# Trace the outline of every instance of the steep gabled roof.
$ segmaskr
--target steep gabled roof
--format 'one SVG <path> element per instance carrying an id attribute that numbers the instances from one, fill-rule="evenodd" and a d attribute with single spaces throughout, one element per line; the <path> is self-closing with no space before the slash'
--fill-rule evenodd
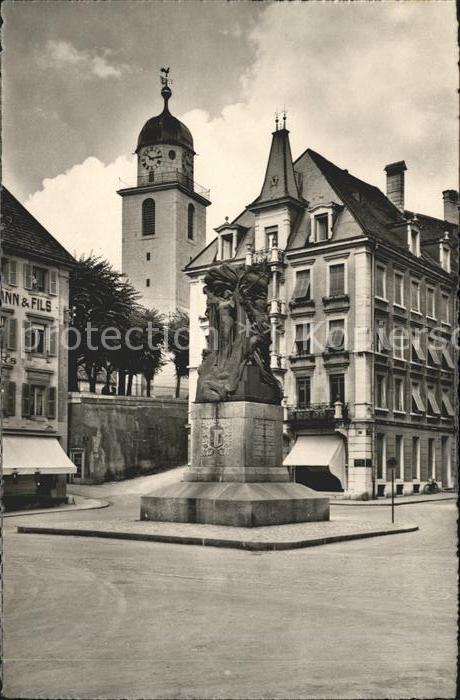
<path id="1" fill-rule="evenodd" d="M 308 149 L 307 152 L 331 186 L 356 219 L 366 233 L 379 235 L 394 241 L 395 235 L 388 229 L 398 224 L 404 224 L 404 218 L 398 209 L 378 188 L 363 181 L 350 174 L 347 170 L 343 170 L 316 152 Z"/>
<path id="2" fill-rule="evenodd" d="M 209 265 L 215 262 L 217 255 L 217 238 L 215 238 L 203 249 L 193 258 L 189 262 L 185 267 L 183 271 L 189 271 L 204 266 Z"/>
<path id="3" fill-rule="evenodd" d="M 273 132 L 273 137 L 267 166 L 263 186 L 260 195 L 248 206 L 250 207 L 271 202 L 275 202 L 286 199 L 297 201 L 301 201 L 299 194 L 294 171 L 289 139 L 289 131 L 284 128 Z"/>
<path id="4" fill-rule="evenodd" d="M 76 264 L 75 258 L 53 237 L 3 185 L 1 193 L 1 213 L 2 225 L 1 242 L 2 246 L 7 252 L 11 252 L 45 262 L 51 262 L 58 265 L 71 266 Z"/>

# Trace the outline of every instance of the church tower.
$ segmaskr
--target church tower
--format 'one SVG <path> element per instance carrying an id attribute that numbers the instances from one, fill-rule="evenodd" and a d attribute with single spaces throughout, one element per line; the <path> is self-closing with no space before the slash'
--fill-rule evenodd
<path id="1" fill-rule="evenodd" d="M 169 83 L 169 68 L 161 69 L 163 108 L 161 113 L 147 121 L 140 132 L 136 149 L 137 159 L 137 185 L 117 191 L 122 198 L 122 270 L 141 295 L 141 303 L 148 308 L 154 308 L 166 315 L 174 313 L 177 309 L 188 312 L 189 306 L 189 280 L 182 271 L 186 264 L 204 248 L 206 241 L 206 207 L 210 204 L 209 192 L 194 182 L 194 161 L 195 153 L 192 135 L 188 128 L 170 113 L 169 105 L 172 93 Z"/>

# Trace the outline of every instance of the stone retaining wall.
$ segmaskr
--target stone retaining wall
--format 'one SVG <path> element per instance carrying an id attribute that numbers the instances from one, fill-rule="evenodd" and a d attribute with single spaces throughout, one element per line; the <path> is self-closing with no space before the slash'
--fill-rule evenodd
<path id="1" fill-rule="evenodd" d="M 72 458 L 76 450 L 83 452 L 82 476 L 73 480 L 83 483 L 99 483 L 104 481 L 128 478 L 140 474 L 160 471 L 187 463 L 187 433 L 188 405 L 185 399 L 156 399 L 152 398 L 108 396 L 84 393 L 70 393 L 69 398 L 69 454 Z"/>

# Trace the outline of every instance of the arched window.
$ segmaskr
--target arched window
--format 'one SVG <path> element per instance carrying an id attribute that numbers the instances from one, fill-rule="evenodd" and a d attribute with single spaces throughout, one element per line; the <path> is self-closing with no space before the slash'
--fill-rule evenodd
<path id="1" fill-rule="evenodd" d="M 143 201 L 142 206 L 142 236 L 155 235 L 155 203 L 153 199 L 149 198 Z"/>
<path id="2" fill-rule="evenodd" d="M 190 203 L 188 206 L 188 227 L 187 225 L 188 239 L 193 241 L 194 237 L 194 224 L 195 210 L 194 205 Z"/>

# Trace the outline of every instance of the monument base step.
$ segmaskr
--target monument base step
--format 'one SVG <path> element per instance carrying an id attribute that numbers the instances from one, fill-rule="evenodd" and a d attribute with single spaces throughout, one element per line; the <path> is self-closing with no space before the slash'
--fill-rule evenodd
<path id="1" fill-rule="evenodd" d="M 167 486 L 141 498 L 140 520 L 196 523 L 242 527 L 252 527 L 329 520 L 329 499 L 309 488 L 295 483 L 272 483 L 181 482 Z"/>

